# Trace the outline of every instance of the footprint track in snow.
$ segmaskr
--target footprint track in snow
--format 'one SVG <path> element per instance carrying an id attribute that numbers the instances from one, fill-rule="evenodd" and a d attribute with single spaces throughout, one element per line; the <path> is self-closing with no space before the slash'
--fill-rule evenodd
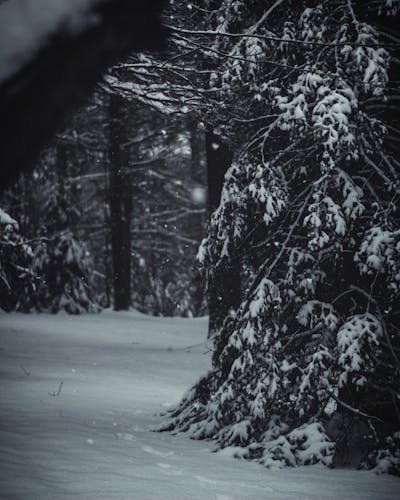
<path id="1" fill-rule="evenodd" d="M 198 475 L 196 475 L 195 478 L 199 481 L 203 483 L 211 484 L 216 485 L 220 482 L 219 481 L 212 479 L 210 479 L 206 477 Z"/>
<path id="2" fill-rule="evenodd" d="M 147 453 L 162 457 L 170 457 L 175 454 L 174 453 L 173 451 L 166 452 L 162 452 L 151 447 L 146 445 L 144 445 L 141 449 Z"/>
<path id="3" fill-rule="evenodd" d="M 136 437 L 132 434 L 128 433 L 118 433 L 120 432 L 116 433 L 116 437 L 119 439 L 121 439 L 127 441 L 136 441 Z"/>
<path id="4" fill-rule="evenodd" d="M 157 463 L 157 466 L 163 469 L 163 473 L 168 476 L 179 476 L 183 474 L 183 472 L 182 470 L 173 468 L 170 464 L 162 463 Z"/>

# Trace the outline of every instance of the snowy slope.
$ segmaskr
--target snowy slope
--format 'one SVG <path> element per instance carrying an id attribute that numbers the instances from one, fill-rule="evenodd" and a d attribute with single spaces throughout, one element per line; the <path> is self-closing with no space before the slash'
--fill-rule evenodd
<path id="1" fill-rule="evenodd" d="M 184 391 L 209 365 L 209 355 L 204 347 L 206 319 L 193 320 L 150 318 L 135 312 L 117 313 L 108 311 L 99 315 L 71 316 L 0 314 L 0 499 L 68 499 L 151 500 L 209 499 L 222 500 L 342 499 L 379 500 L 399 498 L 400 482 L 397 478 L 347 470 L 329 470 L 319 466 L 270 471 L 256 464 L 233 459 L 223 454 L 211 453 L 212 443 L 193 441 L 184 436 L 150 432 L 160 421 L 159 412 L 178 400 Z"/>

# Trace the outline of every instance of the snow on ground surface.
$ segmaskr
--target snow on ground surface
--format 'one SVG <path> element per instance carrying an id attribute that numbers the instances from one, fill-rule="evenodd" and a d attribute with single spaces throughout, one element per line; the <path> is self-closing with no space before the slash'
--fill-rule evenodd
<path id="1" fill-rule="evenodd" d="M 205 347 L 206 320 L 151 318 L 136 312 L 120 313 L 108 311 L 98 315 L 75 316 L 36 314 L 0 314 L 0 499 L 25 499 L 190 500 L 253 500 L 390 499 L 399 498 L 400 482 L 398 478 L 350 470 L 331 470 L 318 466 L 279 470 L 268 470 L 257 464 L 236 460 L 222 454 L 211 453 L 212 442 L 190 440 L 187 436 L 150 432 L 161 421 L 160 412 L 179 400 L 184 390 L 207 370 L 210 356 Z"/>

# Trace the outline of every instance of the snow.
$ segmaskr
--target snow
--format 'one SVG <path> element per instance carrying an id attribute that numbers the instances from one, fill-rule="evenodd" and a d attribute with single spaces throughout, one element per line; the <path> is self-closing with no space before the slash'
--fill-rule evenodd
<path id="1" fill-rule="evenodd" d="M 194 187 L 191 191 L 191 197 L 192 201 L 196 204 L 205 204 L 207 200 L 207 193 L 204 187 L 196 186 L 198 187 Z"/>
<path id="2" fill-rule="evenodd" d="M 373 315 L 369 312 L 362 314 L 358 314 L 351 317 L 341 326 L 337 334 L 337 342 L 340 354 L 338 362 L 343 370 L 340 376 L 339 383 L 340 388 L 347 382 L 348 374 L 351 373 L 358 374 L 359 372 L 366 373 L 372 371 L 375 367 L 377 362 L 376 357 L 380 349 L 379 337 L 383 336 L 383 329 L 380 321 Z M 358 376 L 358 379 L 354 381 L 359 385 L 363 385 L 365 381 L 365 376 Z"/>
<path id="3" fill-rule="evenodd" d="M 232 453 L 212 453 L 212 442 L 191 440 L 185 435 L 151 432 L 162 420 L 160 413 L 179 400 L 183 393 L 209 366 L 210 354 L 205 347 L 207 319 L 151 318 L 133 311 L 124 313 L 106 311 L 98 315 L 90 314 L 78 316 L 37 314 L 0 314 L 0 499 L 39 499 L 60 500 L 73 498 L 119 500 L 181 499 L 228 500 L 290 500 L 307 499 L 386 500 L 398 498 L 399 478 L 363 471 L 327 469 L 322 466 L 315 466 L 269 470 L 258 464 L 232 458 Z"/>
<path id="4" fill-rule="evenodd" d="M 47 39 L 61 28 L 70 32 L 78 32 L 85 26 L 96 21 L 95 15 L 89 12 L 89 8 L 99 2 L 98 0 L 50 0 L 5 0 L 0 3 L 0 82 L 10 77 L 15 73 L 35 55 L 45 43 Z"/>
<path id="5" fill-rule="evenodd" d="M 18 224 L 16 220 L 14 219 L 7 213 L 2 209 L 0 207 L 0 225 L 8 226 L 7 225 L 17 228 L 18 228 Z"/>

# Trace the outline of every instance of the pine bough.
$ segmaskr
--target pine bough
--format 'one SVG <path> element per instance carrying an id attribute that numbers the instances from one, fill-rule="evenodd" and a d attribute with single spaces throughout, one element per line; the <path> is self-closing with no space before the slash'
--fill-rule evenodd
<path id="1" fill-rule="evenodd" d="M 214 212 L 199 255 L 210 278 L 215 268 L 232 262 L 242 267 L 243 300 L 239 309 L 228 316 L 214 342 L 213 367 L 184 397 L 163 425 L 162 430 L 186 431 L 195 439 L 215 439 L 217 449 L 230 449 L 235 456 L 257 460 L 269 467 L 318 463 L 334 465 L 342 449 L 346 450 L 343 462 L 354 463 L 351 456 L 355 448 L 365 450 L 358 461 L 365 468 L 400 473 L 399 407 L 400 335 L 398 324 L 400 280 L 400 234 L 397 211 L 399 189 L 398 164 L 387 138 L 386 115 L 375 116 L 368 106 L 371 101 L 385 103 L 389 85 L 390 49 L 382 46 L 379 32 L 358 18 L 355 2 L 337 0 L 330 2 L 260 2 L 223 0 L 211 19 L 215 35 L 206 53 L 214 65 L 209 84 L 223 104 L 218 125 L 221 135 L 230 140 L 237 156 L 227 175 L 219 208 Z M 398 1 L 381 2 L 379 14 L 398 14 Z M 227 125 L 226 110 L 233 119 Z M 357 442 L 355 428 L 361 429 Z M 223 36 L 232 33 L 244 36 Z"/>

